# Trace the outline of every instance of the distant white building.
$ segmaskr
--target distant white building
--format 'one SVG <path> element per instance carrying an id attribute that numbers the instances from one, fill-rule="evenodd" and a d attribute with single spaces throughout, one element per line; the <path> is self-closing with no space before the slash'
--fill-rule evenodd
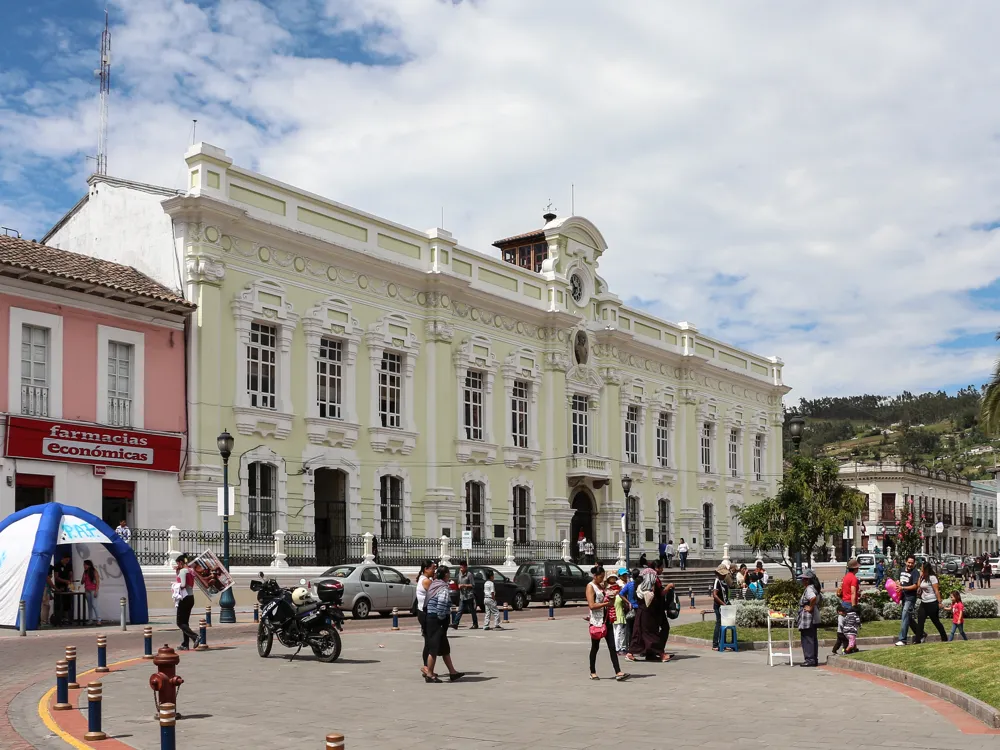
<path id="1" fill-rule="evenodd" d="M 998 514 L 998 484 L 996 479 L 984 481 L 972 481 L 972 489 L 973 511 L 974 516 L 973 535 L 974 554 L 980 554 L 984 551 L 996 556 L 1000 543 L 998 536 L 997 522 Z"/>

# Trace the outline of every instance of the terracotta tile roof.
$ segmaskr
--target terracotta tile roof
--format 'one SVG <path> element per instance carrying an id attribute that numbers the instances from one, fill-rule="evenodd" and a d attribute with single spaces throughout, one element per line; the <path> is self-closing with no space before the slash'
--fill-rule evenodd
<path id="1" fill-rule="evenodd" d="M 492 244 L 496 247 L 502 247 L 516 242 L 520 243 L 524 241 L 544 238 L 544 230 L 540 228 L 535 230 L 496 241 Z"/>
<path id="2" fill-rule="evenodd" d="M 9 269 L 20 269 L 51 277 L 80 282 L 105 290 L 101 296 L 113 296 L 108 291 L 118 291 L 137 297 L 161 302 L 168 306 L 177 306 L 193 310 L 195 305 L 132 267 L 63 250 L 23 239 L 0 235 L 0 273 L 10 274 Z"/>

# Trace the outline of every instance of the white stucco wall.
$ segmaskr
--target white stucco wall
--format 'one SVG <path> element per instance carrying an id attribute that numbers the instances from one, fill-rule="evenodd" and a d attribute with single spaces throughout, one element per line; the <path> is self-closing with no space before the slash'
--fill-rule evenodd
<path id="1" fill-rule="evenodd" d="M 176 193 L 166 189 L 95 176 L 90 179 L 88 200 L 46 239 L 46 244 L 66 250 L 131 266 L 151 277 L 168 288 L 179 291 L 182 287 L 179 269 L 180 258 L 176 254 L 171 221 L 161 208 L 161 201 Z"/>

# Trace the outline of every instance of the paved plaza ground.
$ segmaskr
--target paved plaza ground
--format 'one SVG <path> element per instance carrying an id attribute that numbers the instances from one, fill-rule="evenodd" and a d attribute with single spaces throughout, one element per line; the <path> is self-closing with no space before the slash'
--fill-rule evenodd
<path id="1" fill-rule="evenodd" d="M 320 747 L 327 732 L 342 732 L 350 750 L 398 750 L 589 748 L 628 747 L 689 749 L 807 747 L 813 750 L 905 747 L 947 750 L 995 750 L 1000 741 L 996 734 L 966 733 L 921 700 L 888 687 L 833 671 L 767 666 L 765 653 L 717 654 L 704 647 L 677 646 L 677 660 L 667 664 L 625 664 L 635 679 L 623 684 L 615 683 L 605 648 L 597 661 L 601 682 L 587 680 L 588 633 L 581 609 L 562 610 L 557 621 L 523 618 L 504 633 L 461 630 L 452 640 L 457 667 L 470 675 L 459 683 L 425 684 L 418 674 L 421 639 L 413 628 L 396 633 L 347 625 L 342 660 L 328 666 L 304 654 L 289 662 L 289 651 L 276 644 L 270 659 L 260 659 L 244 633 L 232 647 L 182 655 L 179 672 L 186 680 L 177 703 L 189 717 L 178 723 L 178 748 L 185 750 L 249 746 L 260 750 Z M 105 730 L 134 749 L 155 750 L 159 744 L 148 677 L 153 668 L 147 662 L 103 677 Z M 18 694 L 10 709 L 14 726 L 37 748 L 65 748 L 38 721 L 38 701 L 48 684 Z"/>

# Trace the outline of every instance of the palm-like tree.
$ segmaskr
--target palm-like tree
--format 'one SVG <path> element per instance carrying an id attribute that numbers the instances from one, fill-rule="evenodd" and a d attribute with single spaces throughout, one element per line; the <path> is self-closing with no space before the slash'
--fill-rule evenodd
<path id="1" fill-rule="evenodd" d="M 980 421 L 982 429 L 985 434 L 995 434 L 1000 431 L 1000 359 L 997 360 L 991 382 L 986 386 L 981 404 Z M 1000 334 L 997 334 L 997 339 L 1000 340 Z"/>

